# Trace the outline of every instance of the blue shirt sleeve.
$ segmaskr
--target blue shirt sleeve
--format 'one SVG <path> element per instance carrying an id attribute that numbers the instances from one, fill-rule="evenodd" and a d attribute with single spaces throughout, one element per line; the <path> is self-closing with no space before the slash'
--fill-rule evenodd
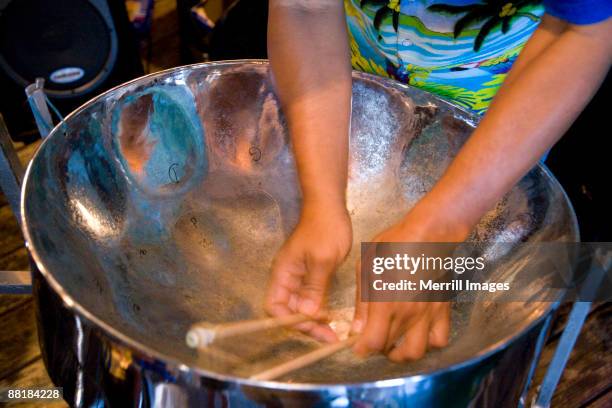
<path id="1" fill-rule="evenodd" d="M 605 20 L 612 15 L 612 0 L 544 0 L 544 5 L 547 13 L 553 16 L 561 19 L 573 24 L 583 25 L 597 23 Z"/>

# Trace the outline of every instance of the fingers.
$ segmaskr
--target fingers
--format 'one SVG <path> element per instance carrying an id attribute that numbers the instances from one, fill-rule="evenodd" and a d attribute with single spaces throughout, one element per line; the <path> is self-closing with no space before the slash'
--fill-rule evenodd
<path id="1" fill-rule="evenodd" d="M 368 303 L 361 301 L 361 282 L 360 275 L 361 265 L 358 261 L 356 269 L 356 291 L 355 308 L 353 320 L 351 328 L 351 333 L 361 333 L 365 327 L 365 323 L 367 320 Z"/>
<path id="2" fill-rule="evenodd" d="M 329 325 L 310 321 L 311 322 L 306 322 L 296 326 L 296 330 L 297 329 L 319 341 L 327 343 L 332 343 L 338 341 L 338 338 L 336 334 Z"/>
<path id="3" fill-rule="evenodd" d="M 335 270 L 336 264 L 334 261 L 325 259 L 311 259 L 306 266 L 308 272 L 304 277 L 299 292 L 297 309 L 301 313 L 316 318 L 320 318 L 323 312 L 325 302 L 325 298 L 331 277 Z M 325 342 L 334 342 L 338 340 L 336 334 L 328 325 L 314 322 L 308 322 L 296 328 L 305 332 L 316 339 Z"/>
<path id="4" fill-rule="evenodd" d="M 398 318 L 394 318 L 391 322 L 388 336 L 383 352 L 388 355 L 397 345 L 397 344 L 403 340 L 403 336 L 407 329 L 409 322 L 404 319 Z"/>
<path id="5" fill-rule="evenodd" d="M 353 348 L 356 354 L 364 356 L 377 352 L 383 351 L 387 343 L 391 320 L 389 313 L 389 307 L 387 303 L 369 303 L 368 317 L 364 329 Z"/>
<path id="6" fill-rule="evenodd" d="M 367 319 L 365 327 L 353 349 L 359 355 L 363 356 L 377 352 L 385 353 L 389 359 L 395 362 L 403 362 L 423 358 L 428 348 L 439 348 L 447 346 L 450 332 L 450 303 L 385 303 L 379 303 L 370 303 L 367 312 Z"/>
<path id="7" fill-rule="evenodd" d="M 361 302 L 359 298 L 359 294 L 358 293 L 357 298 L 355 305 L 355 310 L 353 320 L 351 327 L 351 333 L 362 333 L 365 327 L 365 325 L 368 319 L 368 302 Z"/>
<path id="8" fill-rule="evenodd" d="M 388 358 L 392 361 L 397 362 L 401 362 L 420 359 L 424 356 L 427 349 L 430 323 L 427 318 L 423 317 L 414 322 L 405 333 L 402 340 L 388 353 Z"/>
<path id="9" fill-rule="evenodd" d="M 433 314 L 432 320 L 429 331 L 429 339 L 428 344 L 430 348 L 442 348 L 448 345 L 450 333 L 450 303 L 440 303 L 438 307 L 439 310 Z"/>
<path id="10" fill-rule="evenodd" d="M 275 260 L 272 267 L 272 271 L 266 295 L 264 307 L 267 313 L 274 316 L 281 316 L 297 312 L 298 300 L 298 291 L 300 287 L 303 276 L 305 272 L 289 253 L 281 251 Z"/>
<path id="11" fill-rule="evenodd" d="M 299 251 L 295 251 L 289 246 L 280 251 L 274 262 L 272 272 L 264 306 L 267 313 L 276 316 L 280 316 L 299 312 L 311 316 L 317 320 L 322 320 L 325 314 L 323 308 L 325 301 L 325 296 L 330 278 L 335 268 L 335 262 L 305 262 L 305 256 Z M 299 330 L 322 342 L 334 342 L 338 340 L 334 331 L 327 325 L 313 320 L 295 326 L 295 329 Z"/>
<path id="12" fill-rule="evenodd" d="M 330 260 L 308 260 L 306 267 L 308 272 L 303 278 L 302 284 L 299 290 L 299 298 L 298 311 L 309 316 L 316 316 L 322 308 L 324 303 L 330 279 L 335 269 L 336 265 L 334 261 Z"/>

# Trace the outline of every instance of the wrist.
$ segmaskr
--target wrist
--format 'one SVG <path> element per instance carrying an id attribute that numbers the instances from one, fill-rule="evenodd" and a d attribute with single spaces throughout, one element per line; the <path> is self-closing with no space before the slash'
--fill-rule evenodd
<path id="1" fill-rule="evenodd" d="M 347 223 L 350 224 L 350 217 L 347 210 L 344 199 L 338 198 L 331 199 L 329 197 L 325 199 L 303 199 L 300 217 L 301 223 L 330 223 L 343 225 Z"/>
<path id="2" fill-rule="evenodd" d="M 319 211 L 330 212 L 337 212 L 341 211 L 346 212 L 346 199 L 345 192 L 332 190 L 328 192 L 321 190 L 314 192 L 315 191 L 303 192 L 302 205 L 303 211 L 308 211 L 313 210 L 319 212 Z"/>
<path id="3" fill-rule="evenodd" d="M 407 234 L 412 237 L 416 237 L 424 242 L 462 242 L 467 238 L 474 227 L 476 223 L 459 212 L 453 210 L 449 206 L 423 199 L 408 213 L 400 223 L 401 228 L 405 229 Z"/>

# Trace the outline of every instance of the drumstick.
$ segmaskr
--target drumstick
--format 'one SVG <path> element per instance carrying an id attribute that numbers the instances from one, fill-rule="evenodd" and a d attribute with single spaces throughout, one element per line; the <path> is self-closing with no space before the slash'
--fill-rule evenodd
<path id="1" fill-rule="evenodd" d="M 205 347 L 218 340 L 226 338 L 279 327 L 290 326 L 314 319 L 313 317 L 308 316 L 298 313 L 283 316 L 218 324 L 213 324 L 206 322 L 202 322 L 192 325 L 186 336 L 186 342 L 188 346 L 192 348 Z"/>
<path id="2" fill-rule="evenodd" d="M 310 365 L 319 361 L 354 344 L 358 336 L 355 335 L 344 340 L 324 346 L 290 361 L 283 363 L 254 375 L 249 378 L 263 381 L 272 380 L 288 373 Z"/>

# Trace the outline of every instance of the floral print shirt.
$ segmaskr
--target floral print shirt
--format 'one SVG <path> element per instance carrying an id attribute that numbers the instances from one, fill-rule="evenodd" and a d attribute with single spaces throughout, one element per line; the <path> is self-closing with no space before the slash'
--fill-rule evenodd
<path id="1" fill-rule="evenodd" d="M 389 77 L 433 93 L 463 107 L 480 114 L 484 113 L 519 53 L 539 23 L 545 9 L 538 0 L 345 0 L 345 7 L 351 44 L 352 64 L 355 69 Z"/>

